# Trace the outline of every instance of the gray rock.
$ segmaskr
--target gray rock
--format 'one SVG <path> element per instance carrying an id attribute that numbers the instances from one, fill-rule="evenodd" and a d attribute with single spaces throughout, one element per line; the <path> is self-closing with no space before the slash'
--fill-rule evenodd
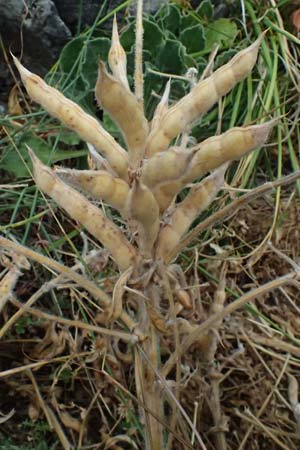
<path id="1" fill-rule="evenodd" d="M 29 69 L 43 76 L 58 57 L 61 49 L 71 37 L 71 32 L 61 19 L 52 0 L 28 0 L 25 2 L 22 0 L 0 0 L 0 25 L 1 33 L 6 49 L 10 50 L 18 56 L 22 53 L 22 60 Z M 5 62 L 1 58 L 0 67 L 0 90 L 1 100 L 6 96 L 13 81 L 10 75 Z"/>
<path id="2" fill-rule="evenodd" d="M 9 47 L 15 52 L 19 53 L 21 49 L 21 35 L 23 40 L 23 51 L 25 60 L 27 55 L 31 55 L 29 59 L 36 63 L 40 68 L 45 67 L 49 67 L 57 58 L 62 47 L 71 37 L 71 32 L 61 19 L 55 6 L 52 0 L 30 0 L 26 2 L 22 0 L 0 0 L 0 26 L 5 45 Z"/>
<path id="3" fill-rule="evenodd" d="M 64 22 L 74 34 L 78 31 L 78 25 L 80 22 L 80 29 L 82 30 L 88 26 L 92 25 L 98 14 L 101 17 L 105 16 L 108 12 L 121 4 L 122 0 L 109 1 L 105 2 L 102 0 L 53 0 L 58 11 L 60 16 Z"/>
<path id="4" fill-rule="evenodd" d="M 125 0 L 109 0 L 105 2 L 100 0 L 0 0 L 0 28 L 5 47 L 18 56 L 22 55 L 22 62 L 32 71 L 43 76 L 57 59 L 61 50 L 71 37 L 94 22 L 98 14 L 102 17 L 121 4 Z M 9 90 L 14 82 L 4 60 L 0 57 L 0 102 L 6 102 Z M 144 0 L 144 11 L 152 13 L 168 0 Z M 103 24 L 103 28 L 111 28 L 112 19 Z"/>

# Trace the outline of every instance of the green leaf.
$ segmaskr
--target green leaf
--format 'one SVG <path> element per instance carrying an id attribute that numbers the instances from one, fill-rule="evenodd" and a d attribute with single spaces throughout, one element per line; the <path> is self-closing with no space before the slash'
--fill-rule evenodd
<path id="1" fill-rule="evenodd" d="M 65 144 L 72 146 L 78 145 L 80 143 L 81 139 L 78 135 L 73 132 L 66 131 L 62 130 L 60 130 L 59 133 L 59 141 Z M 52 137 L 55 139 L 56 139 L 56 135 Z"/>
<path id="2" fill-rule="evenodd" d="M 176 5 L 167 3 L 169 4 L 167 4 L 162 6 L 160 10 L 158 12 L 157 17 L 159 17 L 159 22 L 161 26 L 164 30 L 168 30 L 169 32 L 174 33 L 175 36 L 178 36 L 180 31 L 181 25 L 181 15 L 179 9 Z"/>
<path id="3" fill-rule="evenodd" d="M 128 24 L 126 28 L 123 32 L 120 37 L 120 40 L 121 44 L 126 52 L 126 53 L 130 52 L 135 42 L 135 26 L 133 22 L 132 22 Z"/>
<path id="4" fill-rule="evenodd" d="M 199 24 L 199 20 L 196 19 L 198 18 L 195 18 L 194 14 L 188 14 L 184 16 L 183 15 L 181 22 L 181 30 L 192 27 L 198 24 Z"/>
<path id="5" fill-rule="evenodd" d="M 0 164 L 0 168 L 8 172 L 17 178 L 27 177 L 31 175 L 26 167 L 26 163 L 31 171 L 32 168 L 31 161 L 28 152 L 27 146 L 32 149 L 39 159 L 46 164 L 50 165 L 56 162 L 72 158 L 76 158 L 87 154 L 87 150 L 66 150 L 56 149 L 54 152 L 52 147 L 45 141 L 32 133 L 27 132 L 22 134 L 19 139 L 16 136 L 16 145 L 19 151 L 16 151 L 15 147 L 10 146 L 4 150 Z"/>
<path id="6" fill-rule="evenodd" d="M 110 46 L 110 40 L 105 37 L 96 38 L 89 41 L 88 42 L 84 36 L 79 36 L 67 44 L 62 51 L 59 62 L 62 70 L 67 76 L 68 80 L 68 84 L 77 95 L 79 94 L 80 99 L 86 96 L 92 89 L 93 91 L 96 82 L 98 70 L 98 62 L 100 58 L 106 62 Z M 77 101 L 80 100 L 76 98 Z"/>
<path id="7" fill-rule="evenodd" d="M 180 39 L 182 43 L 186 48 L 187 53 L 195 53 L 200 51 L 204 49 L 205 47 L 205 34 L 203 26 L 199 23 L 199 24 L 193 26 L 185 29 L 181 32 L 180 37 Z"/>
<path id="8" fill-rule="evenodd" d="M 203 19 L 207 20 L 211 20 L 213 16 L 214 8 L 213 3 L 212 5 L 211 0 L 203 0 L 200 4 L 196 10 L 197 14 Z"/>
<path id="9" fill-rule="evenodd" d="M 173 74 L 177 74 L 181 75 L 185 73 L 187 69 L 187 65 L 185 63 L 186 50 L 185 49 L 181 42 L 169 39 L 167 39 L 165 44 L 160 50 L 157 55 L 156 62 L 156 66 L 160 68 L 160 71 Z"/>
<path id="10" fill-rule="evenodd" d="M 222 18 L 210 23 L 207 27 L 205 35 L 206 40 L 206 44 L 205 49 L 208 52 L 212 50 L 215 44 L 219 44 L 221 47 L 226 48 L 230 47 L 233 43 L 238 32 L 236 24 L 229 19 Z"/>
<path id="11" fill-rule="evenodd" d="M 144 29 L 143 44 L 144 51 L 148 51 L 154 58 L 160 47 L 164 46 L 165 39 L 164 35 L 162 31 L 156 23 L 149 19 L 144 19 L 143 22 Z M 131 23 L 129 26 L 120 37 L 121 43 L 124 48 L 126 52 L 130 52 L 135 44 L 135 24 Z"/>
<path id="12" fill-rule="evenodd" d="M 62 69 L 65 73 L 69 73 L 73 68 L 75 64 L 77 64 L 79 60 L 80 54 L 84 45 L 85 40 L 83 36 L 80 36 L 70 41 L 63 49 L 61 53 L 59 62 Z"/>
<path id="13" fill-rule="evenodd" d="M 198 77 L 199 79 L 201 75 L 207 66 L 207 61 L 206 59 L 202 57 L 198 57 L 196 61 L 197 61 L 197 66 L 199 77 Z"/>
<path id="14" fill-rule="evenodd" d="M 237 52 L 235 49 L 230 49 L 225 51 L 217 57 L 214 65 L 214 69 L 218 68 L 227 63 Z"/>
<path id="15" fill-rule="evenodd" d="M 120 130 L 116 124 L 106 112 L 104 112 L 103 115 L 102 125 L 108 133 L 116 139 L 124 146 L 124 140 L 122 136 L 122 134 Z"/>
<path id="16" fill-rule="evenodd" d="M 98 38 L 90 41 L 87 45 L 85 57 L 83 61 L 82 71 L 84 77 L 88 82 L 91 90 L 93 90 L 96 83 L 98 72 L 98 64 L 99 60 L 107 61 L 108 57 L 108 53 L 110 48 L 111 43 L 108 38 Z"/>

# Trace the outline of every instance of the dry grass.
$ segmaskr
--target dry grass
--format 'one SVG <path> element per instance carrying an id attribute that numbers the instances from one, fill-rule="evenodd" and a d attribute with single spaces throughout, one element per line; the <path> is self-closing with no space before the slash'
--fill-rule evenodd
<path id="1" fill-rule="evenodd" d="M 132 224 L 124 231 L 125 216 L 114 215 L 102 202 L 98 212 L 101 227 L 90 229 L 86 214 L 91 204 L 87 199 L 79 217 L 77 208 L 83 196 L 77 195 L 72 220 L 68 219 L 47 200 L 47 228 L 55 236 L 65 235 L 64 243 L 50 250 L 44 241 L 37 241 L 34 232 L 30 238 L 31 246 L 21 246 L 11 234 L 0 238 L 1 259 L 0 290 L 1 325 L 0 334 L 0 407 L 3 439 L 9 436 L 16 445 L 34 438 L 34 432 L 26 433 L 21 427 L 27 417 L 36 425 L 40 420 L 47 424 L 45 439 L 49 448 L 78 449 L 143 449 L 152 450 L 201 449 L 205 450 L 282 449 L 296 450 L 300 443 L 300 404 L 298 400 L 300 355 L 299 252 L 299 201 L 291 185 L 300 175 L 299 171 L 284 179 L 280 178 L 284 161 L 278 157 L 278 180 L 255 189 L 241 197 L 227 184 L 207 217 L 187 235 L 185 227 L 169 254 L 162 252 L 162 258 L 157 257 L 153 243 L 173 212 L 162 216 L 164 196 L 162 191 L 153 189 L 159 207 L 154 208 L 155 222 L 148 211 L 151 183 L 145 198 L 139 179 L 148 163 L 150 176 L 156 181 L 157 169 L 151 174 L 150 159 L 137 169 L 143 155 L 140 147 L 129 152 L 131 165 L 127 171 L 125 152 L 115 143 L 113 162 L 119 170 L 130 195 L 129 209 L 133 219 L 140 222 L 141 240 Z M 35 179 L 40 187 L 70 213 L 69 203 L 75 189 L 66 190 L 64 183 L 47 167 L 35 162 Z M 134 104 L 142 105 L 141 54 L 137 45 L 136 99 L 125 90 L 121 93 Z M 35 77 L 26 79 L 33 90 L 40 86 L 39 97 L 48 105 L 43 93 L 54 92 Z M 93 240 L 104 237 L 119 264 L 120 276 L 108 253 Z M 237 169 L 235 181 L 250 171 L 252 162 L 248 157 Z M 86 226 L 94 238 L 82 233 L 73 241 L 68 237 L 71 231 L 80 229 L 77 221 Z M 68 109 L 69 104 L 60 94 L 56 94 L 67 117 L 67 126 L 74 120 Z M 123 128 L 132 134 L 132 123 L 116 110 L 117 122 L 123 123 Z M 116 228 L 113 222 L 118 224 L 117 242 L 103 234 Z M 98 96 L 115 112 L 105 90 Z M 144 126 L 141 141 L 148 132 L 146 118 L 137 117 Z M 5 216 L 1 232 L 11 227 Z M 139 251 L 141 257 L 135 267 L 131 265 Z M 219 101 L 218 119 L 222 122 L 222 105 Z M 80 112 L 88 130 L 90 119 Z M 32 227 L 38 237 L 41 222 Z M 232 146 L 223 153 L 231 160 Z M 159 135 L 153 128 L 152 144 Z M 121 215 L 124 202 L 117 202 Z M 173 256 L 182 250 L 174 264 Z M 163 154 L 172 157 L 173 149 Z M 186 144 L 184 125 L 182 142 Z M 36 220 L 45 213 L 38 211 Z M 99 128 L 105 143 L 105 132 Z M 279 196 L 284 185 L 285 195 Z M 107 184 L 115 177 L 109 175 Z M 48 179 L 51 189 L 45 188 Z"/>
<path id="2" fill-rule="evenodd" d="M 161 394 L 168 398 L 164 430 L 170 430 L 168 448 L 202 448 L 196 437 L 196 431 L 207 449 L 298 449 L 300 439 L 297 409 L 297 383 L 293 401 L 289 388 L 299 379 L 300 356 L 298 287 L 283 284 L 279 289 L 253 299 L 250 306 L 226 316 L 223 321 L 215 321 L 207 334 L 181 355 L 180 372 L 174 365 L 167 377 L 161 379 Z M 72 301 L 67 314 L 73 318 L 71 324 L 59 315 L 50 320 L 38 298 L 28 311 L 15 299 L 4 310 L 5 321 L 16 313 L 27 321 L 26 338 L 16 335 L 16 329 L 9 326 L 1 342 L 1 357 L 2 413 L 17 407 L 14 417 L 3 424 L 4 430 L 18 441 L 13 424 L 20 422 L 29 414 L 33 421 L 45 417 L 52 432 L 58 436 L 63 447 L 87 448 L 142 448 L 141 433 L 143 426 L 138 420 L 140 406 L 132 380 L 133 372 L 133 347 L 123 336 L 105 337 L 96 322 L 101 315 L 97 306 L 87 295 L 87 291 L 60 276 L 43 287 L 40 293 L 46 302 L 48 292 L 55 286 L 59 295 Z M 290 273 L 299 256 L 297 244 L 299 200 L 292 196 L 282 200 L 280 214 L 281 219 L 272 245 L 265 248 L 257 261 L 239 258 L 237 254 L 226 257 L 212 255 L 220 244 L 216 238 L 214 247 L 208 244 L 184 254 L 184 274 L 188 283 L 193 306 L 182 309 L 179 333 L 190 333 L 195 325 L 203 324 L 212 313 L 223 311 L 224 284 L 210 282 L 201 272 L 205 255 L 205 267 L 215 279 L 226 276 L 227 304 L 232 306 L 232 300 L 239 294 Z M 272 224 L 273 208 L 268 197 L 255 201 L 240 211 L 238 215 L 225 224 L 221 239 L 227 238 L 228 245 L 221 247 L 230 253 L 234 245 L 242 253 L 257 248 Z M 179 351 L 173 333 L 165 333 L 166 322 L 153 311 L 153 318 L 157 332 L 165 332 L 161 345 L 162 361 L 166 362 L 170 353 Z M 125 301 L 128 312 L 134 307 L 133 287 L 128 286 Z M 107 292 L 113 290 L 115 279 L 114 274 L 103 281 Z M 79 309 L 84 309 L 89 324 L 78 319 Z M 14 296 L 21 298 L 25 295 L 17 289 Z M 95 260 L 88 263 L 91 270 L 95 269 Z M 185 420 L 185 414 L 192 422 L 191 428 Z M 176 430 L 171 425 L 177 422 Z"/>

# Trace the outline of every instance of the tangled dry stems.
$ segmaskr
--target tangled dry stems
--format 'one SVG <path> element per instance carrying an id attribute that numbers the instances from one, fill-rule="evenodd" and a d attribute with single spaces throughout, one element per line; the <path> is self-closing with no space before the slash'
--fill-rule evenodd
<path id="1" fill-rule="evenodd" d="M 219 280 L 213 294 L 209 289 L 204 297 L 201 287 L 191 288 L 191 279 L 175 261 L 178 252 L 205 228 L 224 218 L 254 197 L 276 186 L 289 183 L 299 177 L 299 173 L 262 187 L 239 198 L 186 234 L 199 214 L 209 207 L 224 184 L 224 177 L 228 163 L 263 145 L 276 122 L 272 120 L 264 124 L 232 129 L 223 134 L 208 139 L 192 147 L 188 147 L 186 135 L 191 124 L 252 71 L 262 37 L 249 47 L 241 51 L 226 65 L 198 83 L 182 100 L 168 108 L 169 83 L 151 122 L 146 119 L 143 107 L 143 80 L 141 68 L 142 40 L 141 2 L 139 2 L 137 26 L 135 93 L 130 91 L 126 71 L 126 56 L 121 46 L 115 21 L 108 63 L 113 74 L 109 74 L 104 63 L 100 62 L 96 93 L 97 100 L 121 128 L 127 147 L 127 152 L 103 129 L 102 125 L 73 102 L 26 69 L 14 58 L 23 82 L 30 97 L 101 153 L 103 166 L 100 170 L 78 171 L 45 167 L 30 150 L 35 183 L 109 251 L 121 274 L 106 291 L 79 271 L 84 269 L 80 264 L 70 268 L 5 238 L 0 238 L 7 273 L 1 282 L 3 308 L 8 300 L 19 309 L 2 328 L 0 336 L 4 336 L 16 320 L 26 312 L 41 319 L 45 330 L 43 339 L 27 351 L 32 358 L 56 362 L 62 358 L 66 367 L 76 368 L 77 373 L 85 376 L 91 390 L 90 402 L 71 415 L 63 403 L 58 373 L 43 394 L 31 370 L 43 367 L 47 362 L 43 361 L 2 372 L 1 377 L 24 372 L 31 382 L 30 387 L 21 391 L 30 397 L 29 415 L 34 419 L 43 411 L 50 428 L 55 430 L 63 448 L 68 450 L 72 446 L 62 426 L 70 430 L 78 449 L 94 439 L 93 424 L 97 424 L 104 448 L 118 448 L 123 445 L 150 450 L 185 448 L 243 448 L 251 431 L 262 427 L 275 445 L 287 449 L 273 425 L 262 425 L 259 418 L 270 406 L 270 400 L 292 360 L 283 356 L 283 365 L 268 372 L 275 384 L 256 417 L 235 407 L 247 405 L 251 409 L 251 396 L 244 392 L 246 384 L 254 394 L 258 375 L 267 365 L 257 350 L 257 343 L 272 347 L 275 341 L 270 330 L 268 339 L 263 342 L 249 326 L 240 335 L 255 353 L 259 361 L 255 368 L 249 366 L 249 358 L 242 347 L 235 349 L 238 320 L 234 318 L 224 323 L 224 319 L 249 302 L 263 298 L 276 289 L 298 289 L 299 270 L 294 267 L 282 276 L 251 290 L 225 306 L 230 269 L 228 261 L 213 268 Z M 14 288 L 22 271 L 30 268 L 28 260 L 35 261 L 56 272 L 56 277 L 44 285 L 22 304 L 14 293 Z M 83 308 L 87 321 L 45 313 L 34 306 L 39 298 L 52 290 L 64 291 Z M 106 202 L 120 213 L 127 227 L 125 232 L 85 196 L 84 192 Z M 228 420 L 237 430 L 247 422 L 251 425 L 242 441 L 238 442 L 228 434 Z M 241 391 L 241 403 L 224 409 L 232 389 Z M 111 430 L 112 418 L 130 425 L 127 435 Z M 240 383 L 235 364 L 237 356 L 244 365 L 244 386 Z M 102 255 L 91 253 L 84 263 L 89 267 L 99 264 Z M 297 431 L 290 431 L 295 424 L 286 421 L 286 436 L 298 439 Z M 298 425 L 296 413 L 298 398 L 290 393 L 290 405 Z M 177 195 L 194 182 L 183 202 L 176 201 Z M 179 134 L 182 138 L 180 145 L 170 145 Z M 74 375 L 73 384 L 78 385 L 81 379 Z M 134 419 L 145 432 L 134 428 Z M 295 386 L 295 378 L 290 374 L 290 384 Z M 138 417 L 133 419 L 132 404 Z M 220 342 L 226 350 L 226 356 L 222 353 Z M 211 175 L 198 181 L 211 170 Z M 92 348 L 85 351 L 87 341 Z M 296 348 L 289 346 L 292 355 Z"/>

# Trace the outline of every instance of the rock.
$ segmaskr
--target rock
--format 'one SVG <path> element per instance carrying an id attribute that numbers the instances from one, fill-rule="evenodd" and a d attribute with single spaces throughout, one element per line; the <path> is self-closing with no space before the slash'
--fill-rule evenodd
<path id="1" fill-rule="evenodd" d="M 83 30 L 88 26 L 92 25 L 94 21 L 99 14 L 99 19 L 107 14 L 111 10 L 117 6 L 121 4 L 121 0 L 111 1 L 107 2 L 103 2 L 103 0 L 82 0 L 81 2 L 77 0 L 53 0 L 61 18 L 71 31 L 74 36 L 78 30 L 78 26 L 80 21 L 80 29 Z"/>
<path id="2" fill-rule="evenodd" d="M 61 49 L 72 36 L 70 31 L 60 17 L 52 0 L 29 0 L 25 2 L 22 0 L 0 0 L 0 25 L 1 33 L 6 51 L 10 50 L 18 56 L 22 55 L 22 62 L 31 70 L 43 76 L 58 57 Z M 13 82 L 5 62 L 1 58 L 0 69 L 0 92 L 2 93 L 1 100 L 3 100 L 3 96 L 8 94 L 9 89 Z"/>
<path id="3" fill-rule="evenodd" d="M 22 62 L 30 70 L 42 76 L 46 73 L 57 59 L 63 47 L 72 37 L 92 24 L 98 16 L 103 17 L 125 1 L 123 0 L 110 0 L 106 2 L 100 0 L 0 0 L 0 24 L 1 34 L 7 53 L 11 50 L 17 57 L 22 56 Z M 7 103 L 8 93 L 14 82 L 5 60 L 0 58 L 0 105 Z M 158 9 L 166 0 L 144 0 L 144 11 L 151 13 Z M 111 28 L 112 18 L 103 23 L 103 28 Z M 120 14 L 124 13 L 125 7 Z"/>

